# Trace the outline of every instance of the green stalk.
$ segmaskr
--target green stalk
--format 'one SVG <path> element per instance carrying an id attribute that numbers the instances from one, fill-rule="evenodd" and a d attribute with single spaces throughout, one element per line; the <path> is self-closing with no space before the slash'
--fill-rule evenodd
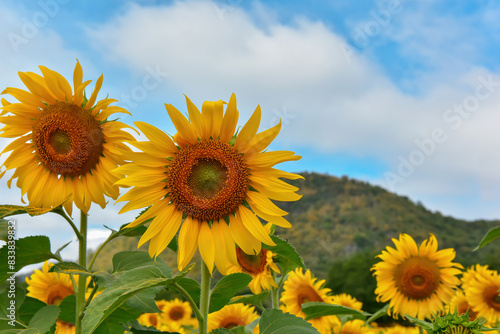
<path id="1" fill-rule="evenodd" d="M 271 286 L 271 290 L 272 308 L 275 309 L 279 309 L 279 286 L 278 288 Z"/>
<path id="2" fill-rule="evenodd" d="M 210 282 L 211 276 L 208 268 L 202 259 L 202 279 L 201 283 L 200 306 L 200 312 L 202 316 L 202 320 L 199 324 L 199 334 L 207 334 L 208 313 L 209 307 Z"/>
<path id="3" fill-rule="evenodd" d="M 85 307 L 86 278 L 83 276 L 79 276 L 77 293 L 76 312 L 75 334 L 82 334 L 82 324 L 83 314 Z M 85 268 L 87 267 L 87 224 L 88 226 L 87 215 L 81 210 L 80 219 L 80 231 L 81 239 L 79 239 L 79 265 Z"/>

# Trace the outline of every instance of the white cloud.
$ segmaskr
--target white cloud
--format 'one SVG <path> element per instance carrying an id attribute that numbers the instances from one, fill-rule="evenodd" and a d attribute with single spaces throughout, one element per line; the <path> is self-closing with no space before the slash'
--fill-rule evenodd
<path id="1" fill-rule="evenodd" d="M 496 172 L 499 161 L 492 153 L 500 137 L 494 129 L 500 92 L 496 91 L 456 130 L 443 120 L 443 113 L 455 103 L 461 103 L 474 92 L 479 76 L 486 77 L 492 73 L 473 66 L 455 66 L 466 64 L 469 58 L 455 55 L 468 53 L 467 42 L 459 36 L 470 36 L 469 27 L 462 27 L 457 33 L 448 27 L 460 27 L 460 22 L 447 18 L 443 21 L 436 15 L 430 17 L 423 9 L 415 13 L 404 11 L 384 33 L 402 46 L 408 57 L 436 60 L 435 66 L 444 65 L 436 74 L 422 72 L 415 80 L 423 89 L 419 97 L 406 94 L 390 81 L 377 65 L 362 54 L 355 55 L 349 63 L 339 47 L 345 44 L 344 39 L 327 28 L 323 23 L 298 17 L 292 25 L 284 25 L 268 16 L 261 20 L 254 16 L 263 12 L 261 8 L 252 15 L 235 6 L 221 18 L 214 9 L 213 3 L 202 1 L 190 1 L 152 8 L 133 5 L 122 15 L 88 32 L 96 50 L 111 59 L 118 59 L 128 64 L 131 70 L 143 68 L 145 64 L 158 64 L 170 71 L 169 84 L 180 93 L 185 91 L 195 102 L 217 98 L 227 99 L 231 91 L 236 91 L 244 121 L 257 102 L 264 107 L 263 127 L 277 118 L 271 110 L 285 110 L 291 116 L 279 139 L 289 146 L 313 147 L 327 154 L 339 153 L 373 157 L 389 166 L 389 171 L 397 169 L 400 155 L 405 156 L 417 148 L 415 142 L 430 136 L 435 128 L 442 128 L 448 137 L 405 182 L 398 185 L 397 192 L 409 194 L 418 199 L 429 199 L 436 195 L 450 196 L 464 184 L 474 180 L 480 183 L 481 192 L 493 198 L 500 194 L 488 185 L 500 183 L 500 178 Z M 440 45 L 448 38 L 461 42 L 440 53 Z M 446 52 L 453 52 L 454 59 L 446 58 Z M 449 214 L 454 210 L 451 206 L 442 210 Z M 500 209 L 490 215 L 500 216 Z M 421 29 L 412 31 L 416 24 Z"/>

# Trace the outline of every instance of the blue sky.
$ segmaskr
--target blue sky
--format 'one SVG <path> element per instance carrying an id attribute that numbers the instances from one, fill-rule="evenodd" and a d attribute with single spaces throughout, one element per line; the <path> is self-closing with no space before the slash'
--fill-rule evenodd
<path id="1" fill-rule="evenodd" d="M 500 112 L 500 5 L 494 1 L 300 1 L 257 1 L 235 0 L 205 1 L 93 1 L 43 0 L 32 2 L 5 0 L 0 4 L 3 19 L 0 23 L 0 87 L 22 87 L 17 71 L 39 71 L 36 66 L 44 65 L 70 78 L 77 57 L 84 67 L 84 78 L 95 80 L 103 72 L 104 82 L 100 97 L 108 96 L 121 100 L 117 104 L 130 110 L 134 116 L 121 117 L 124 122 L 147 121 L 172 134 L 174 129 L 162 104 L 169 103 L 185 111 L 184 93 L 199 107 L 206 100 L 227 100 L 232 92 L 236 92 L 241 122 L 245 122 L 259 103 L 263 111 L 261 130 L 273 126 L 281 118 L 284 127 L 270 149 L 291 149 L 303 156 L 302 160 L 281 165 L 283 169 L 296 172 L 311 171 L 361 179 L 421 202 L 430 209 L 462 219 L 500 219 L 500 159 L 498 155 Z M 118 206 L 110 202 L 105 213 L 93 209 L 93 227 L 97 236 L 104 222 L 117 227 L 135 214 L 117 217 Z M 49 217 L 33 221 L 20 216 L 21 234 L 35 234 L 51 225 L 62 241 L 71 231 L 61 232 Z M 19 203 L 19 190 L 5 188 L 6 176 L 0 182 L 1 202 Z M 0 149 L 10 140 L 0 139 Z"/>

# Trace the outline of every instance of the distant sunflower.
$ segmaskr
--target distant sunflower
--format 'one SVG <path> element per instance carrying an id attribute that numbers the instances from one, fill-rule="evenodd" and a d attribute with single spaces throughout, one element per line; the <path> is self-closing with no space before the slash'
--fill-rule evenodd
<path id="1" fill-rule="evenodd" d="M 259 106 L 248 121 L 235 136 L 238 117 L 235 94 L 232 94 L 224 114 L 224 101 L 204 102 L 202 112 L 186 97 L 189 121 L 172 105 L 166 104 L 166 109 L 178 132 L 172 138 L 154 126 L 141 122 L 134 122 L 150 141 L 130 143 L 142 151 L 130 155 L 132 162 L 115 170 L 128 176 L 115 184 L 134 187 L 118 200 L 127 202 L 120 212 L 151 206 L 147 211 L 126 227 L 137 226 L 150 218 L 154 218 L 139 242 L 139 246 L 150 240 L 149 253 L 152 257 L 162 253 L 179 229 L 177 266 L 181 270 L 189 263 L 197 248 L 211 273 L 214 265 L 223 271 L 229 262 L 238 265 L 235 249 L 235 242 L 246 254 L 255 255 L 261 251 L 261 244 L 274 245 L 258 217 L 278 226 L 285 227 L 292 226 L 282 217 L 288 213 L 276 206 L 271 200 L 288 201 L 298 200 L 301 196 L 296 194 L 297 188 L 288 184 L 279 178 L 296 179 L 302 176 L 281 171 L 273 168 L 277 163 L 301 159 L 290 151 L 263 152 L 280 131 L 281 123 L 257 134 L 261 116 Z"/>
<path id="2" fill-rule="evenodd" d="M 497 271 L 490 270 L 483 274 L 477 274 L 474 280 L 471 280 L 469 285 L 465 291 L 466 298 L 473 311 L 478 313 L 478 315 L 487 319 L 489 324 L 496 324 L 500 322 L 500 295 L 499 291 L 500 287 L 500 276 Z"/>
<path id="3" fill-rule="evenodd" d="M 208 330 L 210 331 L 219 328 L 231 329 L 235 327 L 248 325 L 259 317 L 257 313 L 255 312 L 255 308 L 252 306 L 245 305 L 241 303 L 226 305 L 221 310 L 208 314 Z M 258 333 L 258 329 L 256 332 L 257 327 L 255 327 L 253 332 Z"/>
<path id="4" fill-rule="evenodd" d="M 470 287 L 471 283 L 475 281 L 477 276 L 480 275 L 487 276 L 491 275 L 494 271 L 490 269 L 489 269 L 488 265 L 483 265 L 477 264 L 475 265 L 470 267 L 465 270 L 462 275 L 461 280 L 461 287 L 463 291 L 465 291 Z"/>
<path id="5" fill-rule="evenodd" d="M 361 311 L 362 309 L 362 302 L 359 301 L 355 298 L 348 294 L 342 293 L 344 294 L 340 294 L 331 296 L 331 302 L 332 304 L 344 306 L 353 309 Z"/>
<path id="6" fill-rule="evenodd" d="M 463 291 L 459 289 L 450 301 L 447 310 L 450 313 L 454 313 L 456 309 L 457 314 L 460 315 L 467 313 L 468 316 L 470 321 L 474 321 L 477 318 L 478 314 L 472 310 L 472 309 Z"/>
<path id="7" fill-rule="evenodd" d="M 340 327 L 340 331 L 337 329 L 335 329 L 334 333 L 345 334 L 366 334 L 371 333 L 371 330 L 366 326 L 364 326 L 364 321 L 357 319 L 353 320 L 351 320 L 346 322 Z"/>
<path id="8" fill-rule="evenodd" d="M 418 334 L 420 333 L 419 329 L 420 328 L 415 326 L 411 327 L 402 326 L 402 325 L 397 324 L 390 327 L 383 328 L 383 331 L 379 331 L 375 330 L 374 333 L 379 334 L 377 333 L 390 334 Z"/>
<path id="9" fill-rule="evenodd" d="M 76 331 L 75 326 L 75 325 L 70 323 L 64 322 L 58 319 L 56 322 L 56 327 L 55 334 L 75 334 Z"/>
<path id="10" fill-rule="evenodd" d="M 142 313 L 137 320 L 141 325 L 149 327 L 159 328 L 164 322 L 162 313 Z"/>
<path id="11" fill-rule="evenodd" d="M 172 322 L 176 322 L 182 325 L 189 325 L 193 324 L 192 310 L 189 302 L 183 301 L 177 298 L 170 301 L 166 301 L 162 309 L 162 315 L 166 322 L 170 323 Z"/>
<path id="12" fill-rule="evenodd" d="M 257 294 L 262 292 L 262 290 L 269 291 L 272 286 L 277 288 L 278 287 L 275 281 L 271 270 L 279 274 L 280 270 L 273 261 L 273 257 L 275 254 L 268 250 L 263 248 L 261 250 L 257 255 L 249 255 L 242 251 L 238 246 L 236 250 L 237 259 L 239 266 L 230 265 L 226 274 L 241 272 L 246 273 L 251 275 L 253 279 L 248 285 L 253 294 Z"/>
<path id="13" fill-rule="evenodd" d="M 71 215 L 73 203 L 86 214 L 93 202 L 104 208 L 106 204 L 105 195 L 116 199 L 119 194 L 119 187 L 113 184 L 119 179 L 112 170 L 124 161 L 123 152 L 130 151 L 123 141 L 135 139 L 129 134 L 121 129 L 128 125 L 107 118 L 116 113 L 129 113 L 125 109 L 109 105 L 117 100 L 108 98 L 95 102 L 103 81 L 102 74 L 97 81 L 94 90 L 89 99 L 84 97 L 84 89 L 91 81 L 82 82 L 83 71 L 78 60 L 73 77 L 73 88 L 61 74 L 40 65 L 42 76 L 31 72 L 19 72 L 19 76 L 29 91 L 10 87 L 5 89 L 1 94 L 9 94 L 17 99 L 20 103 L 11 103 L 4 99 L 1 100 L 3 106 L 0 115 L 0 122 L 5 125 L 0 131 L 0 137 L 18 138 L 9 144 L 1 153 L 12 151 L 3 164 L 7 169 L 0 173 L 1 178 L 6 170 L 16 170 L 8 183 L 9 188 L 13 179 L 17 178 L 17 186 L 21 189 L 22 197 L 27 194 L 30 206 L 41 207 L 50 207 L 60 204 L 70 195 L 70 199 L 63 204 L 65 208 Z"/>
<path id="14" fill-rule="evenodd" d="M 331 303 L 332 298 L 328 294 L 331 290 L 323 287 L 325 280 L 317 281 L 317 278 L 313 278 L 309 269 L 304 273 L 302 268 L 298 268 L 291 272 L 290 272 L 284 283 L 280 301 L 284 305 L 283 310 L 299 317 L 305 318 L 305 314 L 302 310 L 302 304 L 309 302 L 320 302 Z M 335 316 L 325 316 L 309 320 L 310 323 L 321 333 L 330 333 L 331 327 L 334 325 L 338 324 L 338 318 Z"/>
<path id="15" fill-rule="evenodd" d="M 447 303 L 455 293 L 454 291 L 459 283 L 459 279 L 455 276 L 461 273 L 462 265 L 452 262 L 455 256 L 455 252 L 452 248 L 437 251 L 438 243 L 433 234 L 418 247 L 412 237 L 406 234 L 401 234 L 399 240 L 392 239 L 397 249 L 388 246 L 378 257 L 382 260 L 372 267 L 377 281 L 377 287 L 375 291 L 379 302 L 390 302 L 388 313 L 397 318 L 400 314 L 403 318 L 405 314 L 422 319 L 438 312 L 443 308 L 443 303 Z"/>
<path id="16" fill-rule="evenodd" d="M 30 277 L 26 277 L 26 282 L 28 285 L 27 289 L 28 291 L 27 296 L 35 298 L 49 305 L 59 305 L 64 298 L 70 295 L 74 294 L 73 284 L 70 276 L 71 275 L 53 272 L 48 272 L 50 268 L 54 265 L 45 260 L 41 271 L 37 269 Z M 75 281 L 78 281 L 78 276 L 74 276 Z"/>

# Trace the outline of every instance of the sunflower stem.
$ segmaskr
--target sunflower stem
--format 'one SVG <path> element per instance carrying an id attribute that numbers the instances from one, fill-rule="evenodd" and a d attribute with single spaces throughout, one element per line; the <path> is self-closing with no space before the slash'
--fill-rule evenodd
<path id="1" fill-rule="evenodd" d="M 202 320 L 199 324 L 199 334 L 207 334 L 208 315 L 209 307 L 210 280 L 211 276 L 208 268 L 202 259 L 202 272 L 201 274 L 202 278 L 201 283 L 200 306 L 200 311 L 202 316 Z"/>
<path id="2" fill-rule="evenodd" d="M 54 210 L 51 212 L 58 214 L 66 220 L 69 224 L 75 233 L 80 243 L 81 242 L 82 236 L 82 235 L 76 226 L 71 219 L 62 208 L 58 208 Z"/>
<path id="3" fill-rule="evenodd" d="M 80 276 L 78 282 L 76 312 L 75 334 L 82 334 L 82 324 L 83 314 L 85 307 L 85 303 L 86 281 L 85 277 Z M 80 231 L 81 239 L 79 239 L 79 265 L 85 268 L 87 267 L 87 232 L 88 218 L 86 214 L 81 210 L 80 219 Z"/>
<path id="4" fill-rule="evenodd" d="M 200 311 L 194 300 L 184 288 L 177 283 L 172 284 L 178 291 L 180 293 L 185 297 L 190 304 L 197 319 L 200 324 L 203 320 L 203 316 Z"/>
<path id="5" fill-rule="evenodd" d="M 271 294 L 272 304 L 272 308 L 277 309 L 279 309 L 279 286 L 278 288 L 271 286 Z"/>

